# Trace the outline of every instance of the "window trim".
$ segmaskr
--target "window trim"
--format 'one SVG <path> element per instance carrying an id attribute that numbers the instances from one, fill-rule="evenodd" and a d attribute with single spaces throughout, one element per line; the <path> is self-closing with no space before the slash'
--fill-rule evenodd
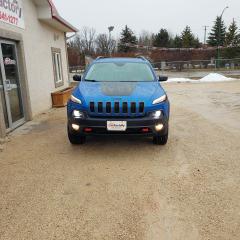
<path id="1" fill-rule="evenodd" d="M 61 49 L 52 47 L 51 49 L 52 53 L 52 58 L 53 70 L 54 80 L 55 88 L 58 88 L 64 85 L 63 68 L 62 60 Z M 56 64 L 56 59 L 60 68 L 56 69 L 57 65 Z M 58 56 L 59 56 L 59 58 L 55 57 Z M 59 78 L 61 77 L 62 79 Z M 59 71 L 60 69 L 60 73 Z"/>

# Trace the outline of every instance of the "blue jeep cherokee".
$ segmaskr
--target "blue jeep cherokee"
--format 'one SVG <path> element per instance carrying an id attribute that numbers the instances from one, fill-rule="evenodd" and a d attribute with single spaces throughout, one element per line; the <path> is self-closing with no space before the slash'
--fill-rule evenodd
<path id="1" fill-rule="evenodd" d="M 157 77 L 150 63 L 144 57 L 132 58 L 109 58 L 99 57 L 88 67 L 83 77 L 76 75 L 72 79 L 80 82 L 74 91 L 68 103 L 67 109 L 68 119 L 68 135 L 69 139 L 72 144 L 83 144 L 86 140 L 86 136 L 90 135 L 111 134 L 120 134 L 146 136 L 152 136 L 154 144 L 165 145 L 168 139 L 169 103 L 167 95 L 161 86 L 159 82 L 167 80 L 167 77 Z"/>

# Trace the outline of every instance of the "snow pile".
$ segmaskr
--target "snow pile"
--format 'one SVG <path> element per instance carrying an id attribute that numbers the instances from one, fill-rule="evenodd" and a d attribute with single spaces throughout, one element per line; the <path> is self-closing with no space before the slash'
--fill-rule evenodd
<path id="1" fill-rule="evenodd" d="M 228 78 L 220 74 L 216 73 L 211 73 L 209 74 L 198 81 L 203 82 L 216 82 L 227 81 L 231 81 L 235 79 L 229 78 Z"/>
<path id="2" fill-rule="evenodd" d="M 187 78 L 169 78 L 167 82 L 174 82 L 181 83 L 186 82 L 187 83 L 195 81 Z"/>
<path id="3" fill-rule="evenodd" d="M 211 73 L 206 76 L 198 80 L 194 80 L 187 78 L 168 78 L 170 79 L 166 82 L 186 83 L 192 83 L 209 82 L 216 82 L 233 81 L 238 79 L 229 78 L 217 73 Z"/>

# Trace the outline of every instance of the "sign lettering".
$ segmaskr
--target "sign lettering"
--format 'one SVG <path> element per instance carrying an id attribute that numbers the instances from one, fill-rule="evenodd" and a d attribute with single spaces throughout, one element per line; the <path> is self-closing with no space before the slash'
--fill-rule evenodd
<path id="1" fill-rule="evenodd" d="M 0 21 L 3 22 L 13 25 L 20 28 L 25 28 L 23 12 L 23 7 L 22 0 L 0 0 Z"/>

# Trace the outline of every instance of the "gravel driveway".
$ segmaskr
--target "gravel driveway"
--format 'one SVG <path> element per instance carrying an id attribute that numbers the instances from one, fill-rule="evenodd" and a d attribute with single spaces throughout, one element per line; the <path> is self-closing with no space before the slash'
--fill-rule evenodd
<path id="1" fill-rule="evenodd" d="M 154 146 L 150 140 L 133 137 L 107 137 L 89 138 L 85 146 L 71 146 L 67 139 L 65 109 L 53 110 L 24 125 L 9 136 L 10 141 L 5 143 L 0 154 L 0 240 L 45 240 L 50 239 L 89 240 L 94 239 L 179 240 L 194 239 L 238 240 L 240 235 L 240 82 L 198 84 L 165 84 L 171 103 L 170 139 L 167 146 Z"/>

